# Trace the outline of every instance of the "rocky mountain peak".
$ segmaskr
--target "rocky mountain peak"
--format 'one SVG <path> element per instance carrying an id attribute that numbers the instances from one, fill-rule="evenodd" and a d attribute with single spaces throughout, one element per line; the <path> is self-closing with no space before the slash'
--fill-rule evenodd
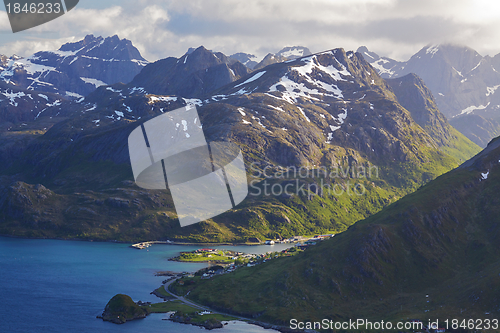
<path id="1" fill-rule="evenodd" d="M 500 107 L 500 95 L 497 90 L 500 86 L 500 55 L 484 57 L 471 48 L 457 44 L 446 43 L 434 45 L 427 45 L 420 50 L 407 61 L 401 62 L 385 57 L 377 58 L 365 48 L 361 53 L 383 78 L 399 78 L 411 73 L 415 73 L 422 78 L 426 85 L 432 92 L 440 111 L 472 141 L 484 147 L 487 142 L 500 131 L 497 120 Z M 482 117 L 472 117 L 473 113 Z M 454 119 L 460 116 L 460 120 Z"/>
<path id="2" fill-rule="evenodd" d="M 20 89 L 35 90 L 42 92 L 58 94 L 66 98 L 79 98 L 88 94 L 99 86 L 121 82 L 128 83 L 148 63 L 130 41 L 114 36 L 105 38 L 87 35 L 83 40 L 62 45 L 58 51 L 40 51 L 25 59 L 14 57 L 2 60 L 3 68 L 0 73 L 0 79 Z"/>
<path id="3" fill-rule="evenodd" d="M 63 44 L 59 50 L 61 52 L 69 52 L 74 53 L 75 56 L 81 55 L 85 55 L 89 57 L 95 57 L 108 60 L 135 60 L 147 63 L 146 59 L 143 58 L 138 50 L 133 45 L 131 41 L 126 39 L 121 39 L 116 35 L 110 37 L 104 38 L 100 36 L 96 37 L 93 35 L 87 35 L 83 40 L 76 42 Z"/>
<path id="4" fill-rule="evenodd" d="M 344 49 L 340 48 L 295 59 L 288 60 L 273 64 L 262 69 L 256 69 L 254 76 L 241 81 L 235 82 L 233 86 L 227 86 L 224 90 L 224 94 L 246 94 L 250 92 L 265 92 L 278 95 L 290 102 L 295 102 L 299 100 L 321 101 L 332 97 L 338 100 L 344 97 L 341 87 L 351 86 L 349 90 L 354 91 L 365 88 L 376 81 L 380 81 L 380 79 L 367 64 L 363 58 L 350 51 L 346 53 Z M 354 80 L 363 80 L 354 84 Z M 371 71 L 375 75 L 371 78 Z M 269 58 L 277 56 L 268 55 Z"/>
<path id="5" fill-rule="evenodd" d="M 201 47 L 196 48 L 192 53 L 188 54 L 187 53 L 179 59 L 178 67 L 185 67 L 188 73 L 192 73 L 196 71 L 206 69 L 210 67 L 216 66 L 224 63 L 225 64 L 229 63 L 228 58 L 223 54 L 219 52 L 215 53 L 207 49 L 203 46 L 199 46 Z"/>
<path id="6" fill-rule="evenodd" d="M 230 58 L 240 62 L 247 67 L 251 69 L 255 69 L 254 68 L 257 64 L 257 58 L 255 55 L 246 53 L 239 52 L 234 54 L 230 56 Z"/>
<path id="7" fill-rule="evenodd" d="M 307 47 L 299 46 L 293 46 L 291 47 L 285 47 L 275 54 L 273 53 L 268 53 L 259 63 L 254 66 L 254 70 L 260 69 L 272 64 L 277 63 L 284 62 L 284 61 L 297 59 L 301 57 L 307 56 L 312 54 Z"/>
<path id="8" fill-rule="evenodd" d="M 366 46 L 362 46 L 358 48 L 356 52 L 361 53 L 365 58 L 368 62 L 376 61 L 380 59 L 380 57 L 374 52 L 369 51 L 367 47 Z"/>
<path id="9" fill-rule="evenodd" d="M 450 65 L 463 75 L 468 73 L 477 66 L 482 57 L 478 52 L 466 46 L 455 44 L 436 44 L 434 45 L 428 45 L 423 48 L 413 56 L 411 58 L 408 65 L 412 65 L 412 62 L 427 61 L 442 61 L 449 65 Z"/>
<path id="10" fill-rule="evenodd" d="M 188 98 L 204 96 L 215 90 L 220 88 L 248 74 L 250 70 L 239 62 L 226 56 L 220 52 L 213 52 L 207 49 L 203 45 L 178 58 L 172 57 L 160 60 L 147 66 L 131 83 L 132 86 L 143 87 L 148 93 L 163 95 L 177 95 Z"/>
<path id="11" fill-rule="evenodd" d="M 296 59 L 301 57 L 310 55 L 312 54 L 308 48 L 307 47 L 299 46 L 293 46 L 291 47 L 285 47 L 279 51 L 276 55 L 284 57 L 288 59 Z"/>
<path id="12" fill-rule="evenodd" d="M 77 51 L 81 49 L 86 46 L 97 43 L 103 40 L 103 38 L 99 36 L 100 37 L 96 37 L 92 34 L 91 34 L 84 36 L 84 39 L 76 42 L 69 42 L 67 43 L 62 45 L 59 49 L 61 51 Z"/>

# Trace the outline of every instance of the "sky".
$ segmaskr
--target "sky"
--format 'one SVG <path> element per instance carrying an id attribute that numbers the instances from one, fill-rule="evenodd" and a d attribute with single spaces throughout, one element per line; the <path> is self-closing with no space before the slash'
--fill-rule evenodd
<path id="1" fill-rule="evenodd" d="M 40 50 L 57 50 L 63 43 L 77 41 L 89 34 L 106 37 L 114 35 L 131 40 L 146 60 L 153 61 L 171 56 L 180 57 L 191 47 L 204 46 L 209 49 L 230 55 L 237 52 L 251 53 L 261 58 L 269 52 L 275 53 L 285 46 L 307 46 L 313 53 L 340 47 L 349 50 L 354 50 L 363 45 L 382 56 L 387 56 L 399 60 L 405 60 L 428 44 L 453 43 L 469 46 L 483 55 L 493 56 L 500 53 L 500 1 L 494 0 L 280 0 L 80 0 L 79 4 L 64 16 L 42 25 L 22 32 L 12 33 L 4 6 L 0 14 L 0 54 L 28 56 Z"/>

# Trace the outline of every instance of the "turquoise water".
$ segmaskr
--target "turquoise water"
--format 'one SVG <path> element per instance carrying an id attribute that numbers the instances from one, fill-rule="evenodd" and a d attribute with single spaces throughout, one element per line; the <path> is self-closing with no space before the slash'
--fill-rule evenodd
<path id="1" fill-rule="evenodd" d="M 157 302 L 161 300 L 149 293 L 160 286 L 165 277 L 155 277 L 154 272 L 168 270 L 179 272 L 186 271 L 194 271 L 207 266 L 203 264 L 171 262 L 166 259 L 177 255 L 182 251 L 191 251 L 200 246 L 155 245 L 146 250 L 131 249 L 128 244 L 50 240 L 32 240 L 0 237 L 0 332 L 174 332 L 202 332 L 206 330 L 194 326 L 175 323 L 164 320 L 166 314 L 153 314 L 142 320 L 134 321 L 121 325 L 112 324 L 95 318 L 100 314 L 111 297 L 118 293 L 127 294 L 136 300 Z M 272 332 L 256 326 L 240 322 L 231 322 L 220 331 L 227 333 L 252 332 Z M 286 245 L 272 246 L 218 246 L 218 248 L 229 248 L 248 253 L 260 253 L 285 249 Z"/>

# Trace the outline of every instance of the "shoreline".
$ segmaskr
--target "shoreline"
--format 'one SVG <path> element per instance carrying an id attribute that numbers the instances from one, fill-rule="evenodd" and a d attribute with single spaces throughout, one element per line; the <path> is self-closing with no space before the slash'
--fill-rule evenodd
<path id="1" fill-rule="evenodd" d="M 169 245 L 192 246 L 248 246 L 252 246 L 269 245 L 269 246 L 285 244 L 295 244 L 301 241 L 291 242 L 282 242 L 273 244 L 257 243 L 230 243 L 226 242 L 222 243 L 190 243 L 186 242 L 166 241 L 143 241 L 136 243 L 130 245 L 130 246 L 137 249 L 144 249 L 152 245 Z"/>
<path id="2" fill-rule="evenodd" d="M 80 238 L 63 238 L 57 237 L 53 238 L 47 237 L 31 237 L 21 236 L 6 234 L 0 234 L 0 237 L 21 239 L 32 240 L 49 240 L 72 241 L 92 242 L 107 243 L 130 244 L 131 246 L 135 244 L 146 243 L 158 244 L 171 245 L 194 246 L 200 245 L 203 246 L 250 246 L 269 245 L 264 242 L 258 243 L 248 243 L 224 242 L 218 243 L 212 242 L 188 242 L 180 241 L 162 240 L 140 241 L 129 241 L 107 240 L 82 239 Z M 286 244 L 294 244 L 299 243 L 308 239 L 313 238 L 313 236 L 295 236 L 300 238 L 299 240 L 291 242 L 285 243 L 280 242 L 275 245 Z"/>
<path id="3" fill-rule="evenodd" d="M 143 241 L 135 242 L 129 241 L 107 240 L 98 240 L 75 238 L 60 238 L 38 237 L 28 237 L 20 236 L 5 234 L 0 234 L 0 237 L 20 239 L 33 240 L 49 240 L 72 241 L 91 242 L 108 243 L 129 244 L 133 245 L 133 244 L 154 242 L 154 244 L 174 245 L 191 246 L 199 245 L 206 246 L 250 246 L 267 245 L 263 243 L 233 243 L 229 242 L 215 243 L 205 243 L 190 242 L 168 241 L 157 240 L 153 241 Z"/>
<path id="4" fill-rule="evenodd" d="M 295 332 L 297 333 L 306 332 L 303 330 L 293 330 L 289 327 L 277 324 L 270 323 L 256 320 L 253 318 L 249 318 L 236 313 L 229 309 L 214 309 L 207 305 L 201 304 L 189 299 L 189 298 L 177 295 L 168 289 L 171 284 L 175 282 L 179 278 L 175 278 L 170 281 L 162 285 L 167 294 L 183 303 L 192 307 L 197 307 L 201 309 L 209 310 L 212 314 L 218 314 L 234 318 L 234 319 L 225 322 L 233 321 L 237 321 L 244 322 L 248 324 L 255 325 L 263 328 L 267 330 L 270 329 L 283 333 L 291 333 Z M 172 320 L 172 318 L 162 320 L 170 320 L 178 323 L 191 325 L 198 326 L 204 326 L 190 322 Z M 163 299 L 165 296 L 156 291 L 160 288 L 156 288 L 152 293 L 153 294 L 161 299 Z M 175 315 L 176 311 L 173 311 Z M 224 320 L 220 321 L 224 323 Z"/>
<path id="5" fill-rule="evenodd" d="M 155 244 L 176 245 L 182 245 L 186 246 L 197 245 L 207 245 L 217 246 L 221 245 L 232 246 L 241 246 L 245 245 L 249 246 L 266 245 L 263 243 L 232 243 L 228 242 L 218 243 L 200 243 L 192 242 L 164 241 L 160 240 L 150 241 L 141 241 L 137 242 L 129 241 L 107 240 L 95 240 L 91 239 L 71 238 L 63 238 L 35 237 L 31 237 L 19 236 L 7 234 L 0 234 L 0 237 L 20 239 L 33 240 L 49 240 L 72 241 L 91 242 L 108 243 L 131 244 L 155 242 Z"/>

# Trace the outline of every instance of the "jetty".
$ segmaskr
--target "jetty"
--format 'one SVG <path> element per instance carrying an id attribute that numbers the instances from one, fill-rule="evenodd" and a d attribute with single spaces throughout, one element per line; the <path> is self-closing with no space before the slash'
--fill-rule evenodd
<path id="1" fill-rule="evenodd" d="M 131 245 L 131 247 L 138 249 L 145 249 L 149 247 L 154 244 L 171 244 L 174 242 L 168 241 L 145 241 L 147 242 L 142 242 L 134 244 Z"/>

